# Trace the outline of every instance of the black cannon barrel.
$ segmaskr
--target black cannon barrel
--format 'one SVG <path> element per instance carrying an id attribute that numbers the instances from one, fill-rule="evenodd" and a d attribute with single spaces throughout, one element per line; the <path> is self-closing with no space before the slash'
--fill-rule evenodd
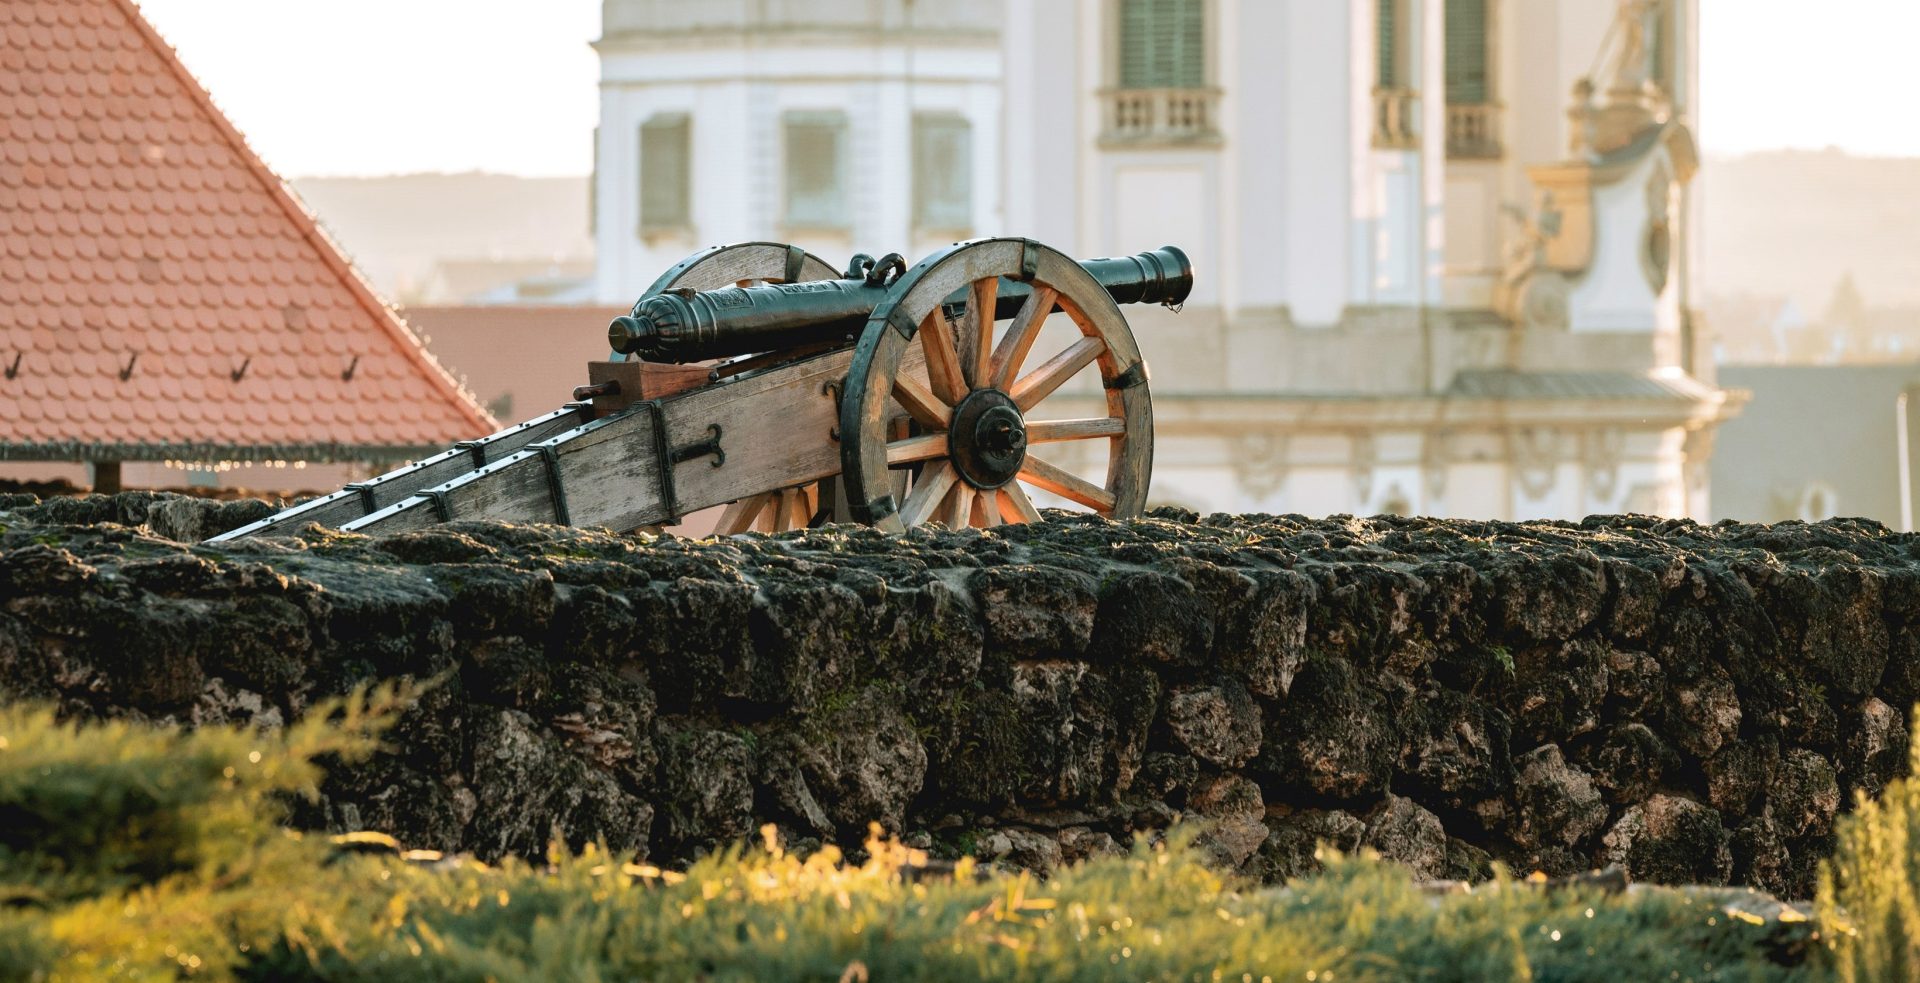
<path id="1" fill-rule="evenodd" d="M 861 279 L 841 279 L 696 292 L 688 291 L 663 294 L 642 301 L 632 314 L 615 318 L 607 331 L 612 350 L 657 362 L 689 362 L 854 340 L 888 291 Z M 1092 259 L 1080 263 L 1118 304 L 1157 303 L 1173 306 L 1183 302 L 1192 288 L 1193 268 L 1184 252 L 1171 246 L 1126 257 Z M 1027 283 L 1003 279 L 997 293 L 996 318 L 1013 317 L 1033 291 Z M 957 305 L 967 300 L 963 289 L 942 302 Z"/>

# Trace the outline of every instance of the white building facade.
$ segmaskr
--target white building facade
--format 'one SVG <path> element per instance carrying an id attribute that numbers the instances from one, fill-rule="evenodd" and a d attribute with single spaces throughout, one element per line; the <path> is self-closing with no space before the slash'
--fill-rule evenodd
<path id="1" fill-rule="evenodd" d="M 630 301 L 660 273 L 698 248 L 730 241 L 767 240 L 796 243 L 838 265 L 857 252 L 918 254 L 1004 226 L 1000 212 L 1001 56 L 998 5 L 904 0 L 604 0 L 602 37 L 596 44 L 601 64 L 601 111 L 593 184 L 598 298 L 609 302 Z"/>
<path id="2" fill-rule="evenodd" d="M 697 246 L 736 239 L 794 240 L 827 257 L 900 250 L 914 257 L 963 235 L 1022 234 L 1086 257 L 1178 244 L 1196 260 L 1198 287 L 1182 312 L 1128 309 L 1152 374 L 1156 429 L 1153 501 L 1208 511 L 1425 514 L 1526 520 L 1629 511 L 1704 518 L 1712 432 L 1741 399 L 1714 386 L 1687 295 L 1698 244 L 1692 174 L 1697 0 L 1001 0 L 997 3 L 606 0 L 597 209 L 601 297 L 620 301 Z M 686 126 L 691 190 L 670 179 L 677 156 L 649 157 L 650 127 Z M 830 173 L 851 174 L 837 219 L 820 223 L 812 194 Z M 844 146 L 844 173 L 814 166 L 819 147 Z M 1102 462 L 1056 461 L 1092 473 Z"/>

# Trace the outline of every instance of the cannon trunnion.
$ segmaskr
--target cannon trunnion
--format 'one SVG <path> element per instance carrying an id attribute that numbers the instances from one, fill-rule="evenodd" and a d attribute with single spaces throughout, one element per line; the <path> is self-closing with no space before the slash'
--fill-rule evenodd
<path id="1" fill-rule="evenodd" d="M 857 258 L 845 275 L 795 246 L 751 242 L 704 250 L 666 272 L 607 333 L 617 358 L 593 364 L 574 402 L 538 418 L 272 516 L 219 539 L 288 532 L 311 521 L 358 531 L 396 532 L 467 518 L 631 528 L 676 523 L 689 512 L 726 504 L 715 531 L 724 534 L 851 520 L 896 530 L 930 521 L 982 527 L 1040 519 L 1036 504 L 1075 506 L 1122 518 L 1144 508 L 1151 467 L 1152 428 L 1147 369 L 1118 305 L 1136 303 L 1181 304 L 1191 290 L 1194 269 L 1177 247 L 1081 263 L 1031 240 L 1004 237 L 959 243 L 907 269 L 900 257 Z"/>

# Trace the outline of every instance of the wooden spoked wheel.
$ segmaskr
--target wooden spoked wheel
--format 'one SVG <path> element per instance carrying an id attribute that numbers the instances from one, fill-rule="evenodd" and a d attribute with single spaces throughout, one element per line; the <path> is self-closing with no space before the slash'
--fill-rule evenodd
<path id="1" fill-rule="evenodd" d="M 730 535 L 748 531 L 765 532 L 781 532 L 807 528 L 818 511 L 821 486 L 818 482 L 805 485 L 757 494 L 728 505 L 716 527 L 716 534 Z"/>
<path id="2" fill-rule="evenodd" d="M 840 274 L 819 257 L 791 245 L 769 242 L 750 242 L 712 247 L 696 252 L 662 274 L 640 298 L 640 302 L 672 289 L 712 290 L 726 287 L 833 279 Z M 820 490 L 816 483 L 755 495 L 728 505 L 714 533 L 726 535 L 755 530 L 773 532 L 806 527 L 815 513 Z M 616 352 L 612 357 L 616 360 L 627 357 Z"/>
<path id="3" fill-rule="evenodd" d="M 893 531 L 927 522 L 980 527 L 1039 519 L 1029 490 L 1043 491 L 1107 516 L 1136 516 L 1144 506 L 1151 467 L 1152 421 L 1145 366 L 1124 317 L 1105 289 L 1072 258 L 1026 239 L 988 239 L 961 243 L 932 256 L 902 276 L 870 320 L 854 353 L 841 410 L 843 481 L 853 517 Z M 1058 418 L 1046 412 L 1042 401 L 1085 372 L 1097 374 L 1104 387 L 1105 416 Z M 1108 452 L 1105 483 L 1091 481 L 1047 460 L 1049 445 L 1071 441 L 1104 441 Z M 1070 320 L 1080 337 L 1062 350 L 1030 356 L 1051 313 Z M 997 317 L 1002 292 L 1026 291 L 1025 299 L 1004 323 Z"/>
<path id="4" fill-rule="evenodd" d="M 712 290 L 735 286 L 833 279 L 841 275 L 823 259 L 796 246 L 770 242 L 747 242 L 706 248 L 690 255 L 658 277 L 641 296 L 640 302 L 672 289 Z M 628 357 L 615 352 L 611 358 L 618 360 Z"/>

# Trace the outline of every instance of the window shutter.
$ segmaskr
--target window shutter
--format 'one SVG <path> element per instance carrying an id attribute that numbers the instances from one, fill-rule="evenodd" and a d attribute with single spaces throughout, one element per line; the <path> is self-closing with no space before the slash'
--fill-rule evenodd
<path id="1" fill-rule="evenodd" d="M 1399 87 L 1401 83 L 1399 62 L 1400 24 L 1399 9 L 1401 0 L 1377 0 L 1376 20 L 1377 60 L 1377 84 L 1379 88 L 1390 89 Z"/>
<path id="2" fill-rule="evenodd" d="M 787 225 L 799 228 L 839 229 L 848 227 L 850 211 L 846 191 L 846 117 L 839 112 L 795 112 L 785 116 L 785 165 L 787 200 Z"/>
<path id="3" fill-rule="evenodd" d="M 1487 18 L 1487 0 L 1445 0 L 1446 96 L 1449 105 L 1481 105 L 1490 101 L 1490 87 Z"/>
<path id="4" fill-rule="evenodd" d="M 658 114 L 643 124 L 640 131 L 641 183 L 641 229 L 645 231 L 690 227 L 691 174 L 690 159 L 690 119 L 685 113 Z"/>
<path id="5" fill-rule="evenodd" d="M 916 229 L 963 232 L 971 229 L 971 167 L 970 126 L 962 116 L 939 114 L 924 114 L 915 116 L 913 133 L 914 199 L 914 225 Z"/>
<path id="6" fill-rule="evenodd" d="M 1204 0 L 1121 0 L 1119 84 L 1122 89 L 1175 88 L 1201 88 L 1206 86 Z"/>

